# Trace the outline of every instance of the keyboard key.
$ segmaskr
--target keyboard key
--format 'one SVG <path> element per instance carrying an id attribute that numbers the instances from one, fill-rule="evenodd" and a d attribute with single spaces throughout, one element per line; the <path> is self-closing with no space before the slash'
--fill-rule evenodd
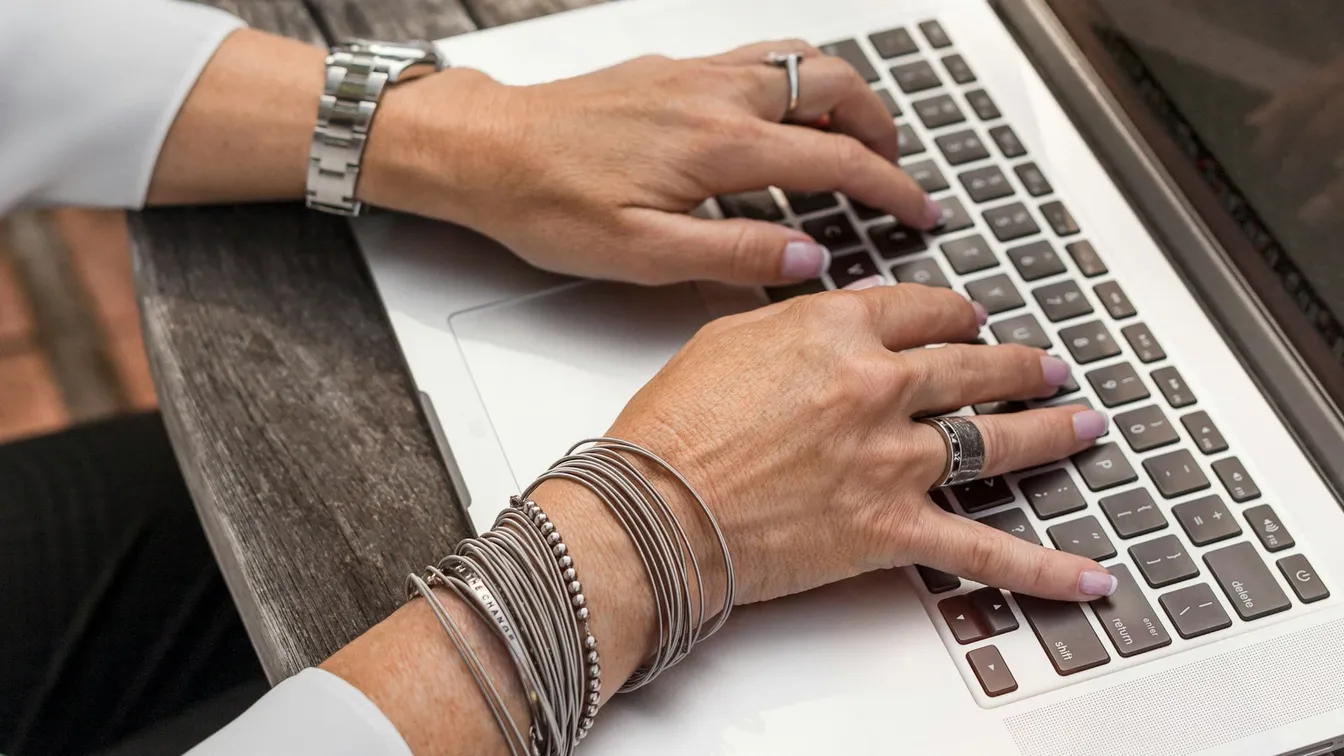
<path id="1" fill-rule="evenodd" d="M 801 224 L 802 230 L 818 242 L 832 251 L 840 251 L 861 244 L 861 239 L 847 215 L 843 213 L 834 213 L 828 215 L 806 220 Z"/>
<path id="2" fill-rule="evenodd" d="M 932 193 L 950 188 L 949 184 L 934 162 L 929 160 L 904 165 L 903 168 L 910 177 L 915 180 L 925 192 Z"/>
<path id="3" fill-rule="evenodd" d="M 1127 484 L 1137 480 L 1137 474 L 1114 442 L 1092 446 L 1072 456 L 1072 460 L 1087 487 L 1095 492 Z"/>
<path id="4" fill-rule="evenodd" d="M 944 155 L 948 162 L 954 166 L 986 158 L 988 154 L 979 136 L 972 130 L 963 130 L 935 138 L 935 142 Z"/>
<path id="5" fill-rule="evenodd" d="M 983 517 L 979 519 L 981 523 L 1040 546 L 1042 544 L 1024 512 L 1017 508 L 1012 508 Z"/>
<path id="6" fill-rule="evenodd" d="M 841 58 L 855 69 L 866 82 L 873 83 L 879 80 L 879 75 L 858 43 L 853 38 L 822 45 L 819 48 L 824 54 Z"/>
<path id="7" fill-rule="evenodd" d="M 1136 452 L 1144 452 L 1174 443 L 1179 440 L 1179 435 L 1168 421 L 1160 407 L 1154 404 L 1116 415 L 1114 421 L 1128 442 L 1131 449 Z"/>
<path id="8" fill-rule="evenodd" d="M 981 120 L 987 121 L 999 118 L 1001 114 L 991 97 L 982 89 L 976 89 L 965 93 L 966 100 L 972 109 Z"/>
<path id="9" fill-rule="evenodd" d="M 895 221 L 877 224 L 869 228 L 869 236 L 874 246 L 882 257 L 891 259 L 923 251 L 927 248 L 922 233 Z"/>
<path id="10" fill-rule="evenodd" d="M 1028 409 L 1027 405 L 1024 402 L 1005 400 L 976 404 L 972 406 L 973 411 L 978 415 L 1009 414 L 1024 411 Z"/>
<path id="11" fill-rule="evenodd" d="M 966 657 L 975 676 L 988 697 L 994 697 L 1013 692 L 1018 689 L 1018 684 L 997 648 L 993 644 L 968 651 Z"/>
<path id="12" fill-rule="evenodd" d="M 1159 596 L 1159 602 L 1182 638 L 1190 639 L 1229 627 L 1232 622 L 1209 586 L 1203 583 L 1199 583 Z"/>
<path id="13" fill-rule="evenodd" d="M 1042 647 L 1059 675 L 1068 675 L 1108 663 L 1111 659 L 1077 603 L 1052 601 L 1015 593 L 1017 602 Z"/>
<path id="14" fill-rule="evenodd" d="M 958 84 L 963 84 L 974 82 L 976 78 L 973 72 L 962 56 L 958 54 L 953 54 L 943 58 L 942 62 L 950 77 Z"/>
<path id="15" fill-rule="evenodd" d="M 995 314 L 1025 306 L 1025 302 L 1015 288 L 1011 280 L 1005 275 L 999 274 L 967 283 L 965 287 L 969 297 L 984 306 L 989 314 Z"/>
<path id="16" fill-rule="evenodd" d="M 980 203 L 1012 195 L 1013 190 L 1010 184 L 1000 169 L 996 165 L 965 172 L 959 175 L 960 180 L 972 200 Z"/>
<path id="17" fill-rule="evenodd" d="M 1093 309 L 1075 282 L 1071 280 L 1067 280 L 1035 289 L 1033 293 L 1047 318 L 1053 323 L 1092 313 Z"/>
<path id="18" fill-rule="evenodd" d="M 921 259 L 899 264 L 892 268 L 892 274 L 896 281 L 902 283 L 915 283 L 928 286 L 951 288 L 951 285 L 934 259 L 930 258 Z"/>
<path id="19" fill-rule="evenodd" d="M 1066 245 L 1066 249 L 1081 272 L 1085 277 L 1093 277 L 1107 273 L 1108 270 L 1091 243 L 1087 241 L 1078 241 Z"/>
<path id="20" fill-rule="evenodd" d="M 928 62 L 924 60 L 918 60 L 891 68 L 890 73 L 904 93 L 909 94 L 941 86 L 941 82 L 937 74 Z M 876 81 L 876 75 L 874 71 L 874 78 L 868 81 Z"/>
<path id="21" fill-rule="evenodd" d="M 1004 242 L 1038 233 L 1040 229 L 1024 205 L 1015 202 L 1007 205 L 985 211 L 984 217 L 991 230 L 999 241 Z"/>
<path id="22" fill-rule="evenodd" d="M 907 124 L 898 124 L 898 148 L 900 156 L 905 157 L 922 153 L 926 150 L 926 147 L 912 128 Z"/>
<path id="23" fill-rule="evenodd" d="M 786 192 L 786 198 L 790 207 L 795 215 L 804 215 L 823 210 L 838 207 L 838 200 L 834 192 Z"/>
<path id="24" fill-rule="evenodd" d="M 869 41 L 884 60 L 918 52 L 918 45 L 907 30 L 903 26 L 869 35 Z"/>
<path id="25" fill-rule="evenodd" d="M 938 608 L 944 620 L 959 644 L 967 644 L 981 640 L 988 636 L 976 620 L 975 614 L 967 594 L 948 597 L 938 602 Z"/>
<path id="26" fill-rule="evenodd" d="M 966 237 L 944 242 L 940 246 L 944 256 L 957 274 L 964 275 L 997 266 L 999 263 L 993 252 L 982 236 L 977 234 Z"/>
<path id="27" fill-rule="evenodd" d="M 1300 554 L 1295 554 L 1280 559 L 1276 564 L 1283 575 L 1299 598 L 1304 603 L 1311 603 L 1329 597 L 1330 592 L 1324 585 L 1306 557 Z"/>
<path id="28" fill-rule="evenodd" d="M 1127 539 L 1159 530 L 1167 526 L 1166 518 L 1147 490 L 1143 488 L 1136 488 L 1101 499 L 1098 503 L 1118 535 L 1122 538 Z"/>
<path id="29" fill-rule="evenodd" d="M 1103 405 L 1110 408 L 1148 398 L 1150 394 L 1134 369 L 1128 362 L 1120 363 L 1088 372 L 1086 376 Z"/>
<path id="30" fill-rule="evenodd" d="M 1003 592 L 994 587 L 984 587 L 971 592 L 967 596 L 977 621 L 988 638 L 1016 630 L 1019 624 Z"/>
<path id="31" fill-rule="evenodd" d="M 1064 384 L 1058 387 L 1057 392 L 1048 398 L 1052 399 L 1079 391 L 1079 385 L 1074 375 L 1071 371 Z"/>
<path id="32" fill-rule="evenodd" d="M 791 285 L 778 287 L 769 287 L 765 289 L 767 296 L 772 302 L 779 302 L 796 297 L 818 293 L 826 290 L 824 285 L 818 279 Z"/>
<path id="33" fill-rule="evenodd" d="M 1195 403 L 1196 399 L 1185 383 L 1177 369 L 1173 367 L 1167 367 L 1154 370 L 1151 377 L 1172 408 L 1179 408 Z"/>
<path id="34" fill-rule="evenodd" d="M 1077 488 L 1067 470 L 1060 468 L 1022 479 L 1019 484 L 1026 499 L 1040 519 L 1048 519 L 1086 508 L 1087 503 Z"/>
<path id="35" fill-rule="evenodd" d="M 921 565 L 915 566 L 927 590 L 934 595 L 956 589 L 960 586 L 960 581 L 956 576 L 931 568 Z"/>
<path id="36" fill-rule="evenodd" d="M 953 493 L 965 512 L 973 513 L 1012 502 L 1014 498 L 1014 494 L 1004 479 L 1000 477 L 982 479 L 951 487 Z"/>
<path id="37" fill-rule="evenodd" d="M 761 190 L 737 194 L 720 196 L 716 199 L 724 216 L 732 218 L 744 218 L 774 222 L 784 219 L 784 215 L 770 191 L 766 190 Z"/>
<path id="38" fill-rule="evenodd" d="M 1257 486 L 1238 458 L 1232 457 L 1212 463 L 1212 469 L 1234 502 L 1240 503 L 1258 498 L 1261 494 Z"/>
<path id="39" fill-rule="evenodd" d="M 1007 254 L 1020 275 L 1027 281 L 1032 281 L 1066 272 L 1066 268 L 1049 242 L 1042 240 L 1010 249 Z"/>
<path id="40" fill-rule="evenodd" d="M 933 129 L 965 121 L 965 118 L 950 95 L 942 94 L 912 103 L 912 107 L 926 128 Z"/>
<path id="41" fill-rule="evenodd" d="M 1116 557 L 1116 550 L 1095 517 L 1089 516 L 1050 527 L 1046 532 L 1057 549 L 1098 561 Z"/>
<path id="42" fill-rule="evenodd" d="M 1111 336 L 1102 321 L 1092 321 L 1086 323 L 1061 329 L 1059 335 L 1078 364 L 1086 364 L 1120 354 L 1120 349 Z"/>
<path id="43" fill-rule="evenodd" d="M 1057 236 L 1068 236 L 1081 232 L 1071 214 L 1060 201 L 1054 201 L 1040 205 L 1040 211 Z"/>
<path id="44" fill-rule="evenodd" d="M 1195 546 L 1203 546 L 1236 536 L 1242 532 L 1234 517 L 1218 495 L 1211 495 L 1173 506 L 1172 513 Z"/>
<path id="45" fill-rule="evenodd" d="M 852 198 L 846 197 L 856 217 L 861 221 L 865 221 L 887 216 L 887 212 L 866 205 Z"/>
<path id="46" fill-rule="evenodd" d="M 1244 515 L 1248 523 L 1267 551 L 1274 552 L 1293 547 L 1295 543 L 1293 538 L 1278 516 L 1268 504 L 1262 504 L 1245 510 Z"/>
<path id="47" fill-rule="evenodd" d="M 1094 287 L 1094 291 L 1111 317 L 1118 320 L 1134 316 L 1137 312 L 1128 298 L 1120 287 L 1118 283 L 1109 280 Z"/>
<path id="48" fill-rule="evenodd" d="M 1208 488 L 1211 484 L 1189 451 L 1182 449 L 1144 460 L 1143 465 L 1162 496 L 1166 498 L 1173 498 Z"/>
<path id="49" fill-rule="evenodd" d="M 935 19 L 919 23 L 919 28 L 930 45 L 935 48 L 949 47 L 952 43 L 949 37 L 939 23 Z"/>
<path id="50" fill-rule="evenodd" d="M 1016 166 L 1014 170 L 1028 193 L 1034 197 L 1051 193 L 1053 188 L 1035 163 L 1028 162 Z M 998 130 L 1009 128 L 1005 126 L 990 130 L 992 135 Z M 1001 150 L 1004 145 L 1000 144 Z"/>
<path id="51" fill-rule="evenodd" d="M 1093 601 L 1089 604 L 1121 657 L 1128 657 L 1170 645 L 1171 637 L 1126 565 L 1119 564 L 1109 567 L 1110 573 L 1119 580 L 1117 590 L 1110 596 Z"/>
<path id="52" fill-rule="evenodd" d="M 902 110 L 891 92 L 884 88 L 879 88 L 874 90 L 884 106 L 893 118 L 900 116 L 902 114 Z"/>
<path id="53" fill-rule="evenodd" d="M 1142 363 L 1149 363 L 1167 358 L 1162 349 L 1145 324 L 1139 323 L 1123 328 L 1121 331 L 1131 348 Z"/>
<path id="54" fill-rule="evenodd" d="M 1175 535 L 1167 535 L 1134 545 L 1129 550 L 1129 554 L 1149 585 L 1155 588 L 1161 587 L 1197 576 L 1200 570 L 1186 551 L 1184 546 Z"/>
<path id="55" fill-rule="evenodd" d="M 1292 603 L 1282 591 L 1250 542 L 1242 542 L 1205 554 L 1204 559 L 1224 593 L 1241 619 L 1249 621 L 1286 610 Z"/>
<path id="56" fill-rule="evenodd" d="M 943 223 L 929 232 L 934 235 L 942 235 L 963 230 L 974 225 L 974 222 L 959 199 L 953 195 L 933 200 L 943 209 Z"/>
<path id="57" fill-rule="evenodd" d="M 990 324 L 991 331 L 999 343 L 1016 343 L 1047 350 L 1053 345 L 1033 314 L 1025 314 Z"/>
<path id="58" fill-rule="evenodd" d="M 1225 451 L 1229 448 L 1225 440 L 1206 412 L 1198 411 L 1182 417 L 1181 421 L 1185 428 L 1201 451 L 1206 454 L 1211 454 Z"/>
<path id="59" fill-rule="evenodd" d="M 1003 157 L 1020 157 L 1027 154 L 1027 148 L 1017 137 L 1017 133 L 1012 131 L 1012 126 L 1004 125 L 989 129 L 989 139 L 995 140 L 995 144 L 999 145 L 999 152 L 1003 153 Z M 1040 180 L 1045 181 L 1047 176 L 1040 176 Z M 1023 179 L 1023 183 L 1027 183 L 1027 180 Z M 1021 176 L 1020 171 L 1017 175 Z M 1031 191 L 1029 187 L 1027 191 Z"/>
<path id="60" fill-rule="evenodd" d="M 832 259 L 829 270 L 830 277 L 837 288 L 841 288 L 853 282 L 879 274 L 879 270 L 866 251 L 861 251 L 856 253 L 839 256 Z"/>

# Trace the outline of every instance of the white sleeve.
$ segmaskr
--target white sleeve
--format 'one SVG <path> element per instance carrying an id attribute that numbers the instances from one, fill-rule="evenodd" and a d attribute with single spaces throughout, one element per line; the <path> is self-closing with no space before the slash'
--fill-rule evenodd
<path id="1" fill-rule="evenodd" d="M 237 719 L 189 752 L 187 756 L 388 756 L 411 756 L 411 752 L 394 726 L 366 696 L 339 677 L 315 668 L 309 668 L 279 684 Z"/>
<path id="2" fill-rule="evenodd" d="M 200 72 L 224 38 L 244 23 L 223 11 L 179 0 L 0 0 L 0 128 L 0 216 L 15 206 L 66 204 L 93 206 L 137 207 L 142 206 L 162 142 Z"/>

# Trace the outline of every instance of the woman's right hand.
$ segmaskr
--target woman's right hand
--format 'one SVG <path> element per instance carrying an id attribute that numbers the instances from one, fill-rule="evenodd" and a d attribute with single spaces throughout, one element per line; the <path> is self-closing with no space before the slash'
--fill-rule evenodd
<path id="1" fill-rule="evenodd" d="M 699 491 L 725 531 L 737 578 L 737 603 L 750 603 L 797 592 L 873 570 L 918 563 L 997 587 L 1053 599 L 1087 601 L 1114 591 L 1114 580 L 1097 562 L 1028 542 L 934 506 L 928 494 L 947 462 L 944 442 L 936 430 L 911 418 L 992 400 L 1044 398 L 1054 394 L 1069 376 L 1067 364 L 1038 350 L 1018 345 L 970 345 L 984 321 L 983 311 L 952 290 L 905 284 L 811 295 L 716 321 L 703 328 L 628 405 L 608 434 L 639 443 L 666 457 Z M 1054 461 L 1089 447 L 1108 425 L 1104 414 L 1078 406 L 1064 406 L 973 418 L 986 440 L 986 477 Z M 721 560 L 707 530 L 700 533 L 700 565 L 717 568 Z M 681 521 L 699 523 L 703 517 L 688 507 Z M 706 582 L 711 590 L 721 583 L 721 574 Z"/>

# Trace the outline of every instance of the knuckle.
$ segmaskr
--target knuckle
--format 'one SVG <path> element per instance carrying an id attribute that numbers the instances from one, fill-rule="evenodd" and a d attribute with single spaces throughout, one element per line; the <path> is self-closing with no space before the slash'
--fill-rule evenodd
<path id="1" fill-rule="evenodd" d="M 754 233 L 752 225 L 748 223 L 739 223 L 735 229 L 729 255 L 729 276 L 737 280 L 752 280 L 761 276 L 766 270 L 765 250 L 758 235 Z"/>
<path id="2" fill-rule="evenodd" d="M 1000 569 L 1004 561 L 1004 548 L 1000 540 L 991 532 L 983 532 L 970 540 L 967 547 L 968 551 L 965 557 L 965 562 L 968 573 L 972 576 L 985 576 L 996 574 Z"/>
<path id="3" fill-rule="evenodd" d="M 831 140 L 831 153 L 832 166 L 835 175 L 840 176 L 848 174 L 862 161 L 867 149 L 858 139 L 848 135 L 835 135 Z"/>

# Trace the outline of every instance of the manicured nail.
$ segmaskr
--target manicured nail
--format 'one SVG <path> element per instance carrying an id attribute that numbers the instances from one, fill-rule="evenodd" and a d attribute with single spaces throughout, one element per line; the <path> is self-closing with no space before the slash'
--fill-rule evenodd
<path id="1" fill-rule="evenodd" d="M 971 305 L 976 315 L 978 324 L 982 326 L 986 324 L 988 319 L 988 313 L 985 307 L 977 301 L 971 301 Z"/>
<path id="2" fill-rule="evenodd" d="M 1114 576 L 1105 572 L 1091 571 L 1085 571 L 1080 574 L 1078 582 L 1078 591 L 1084 595 L 1098 597 L 1109 597 L 1118 589 L 1118 579 Z"/>
<path id="3" fill-rule="evenodd" d="M 943 207 L 935 201 L 932 197 L 926 196 L 925 202 L 924 223 L 924 228 L 931 230 L 939 228 L 945 224 L 947 219 L 946 213 Z"/>
<path id="4" fill-rule="evenodd" d="M 781 269 L 781 275 L 788 279 L 813 279 L 818 277 L 827 266 L 829 261 L 829 251 L 824 247 L 809 240 L 797 240 L 788 242 L 785 246 Z"/>
<path id="5" fill-rule="evenodd" d="M 1106 433 L 1109 425 L 1109 418 L 1104 413 L 1094 410 L 1083 410 L 1073 415 L 1072 421 L 1077 439 L 1081 441 L 1090 441 L 1098 438 Z"/>
<path id="6" fill-rule="evenodd" d="M 883 285 L 884 279 L 879 275 L 874 275 L 853 282 L 843 287 L 843 289 L 848 290 L 855 291 L 872 288 Z"/>
<path id="7" fill-rule="evenodd" d="M 1041 363 L 1044 379 L 1047 385 L 1055 387 L 1063 386 L 1068 381 L 1071 370 L 1067 363 L 1055 356 L 1048 355 L 1041 358 Z M 1078 421 L 1075 415 L 1075 427 Z"/>

